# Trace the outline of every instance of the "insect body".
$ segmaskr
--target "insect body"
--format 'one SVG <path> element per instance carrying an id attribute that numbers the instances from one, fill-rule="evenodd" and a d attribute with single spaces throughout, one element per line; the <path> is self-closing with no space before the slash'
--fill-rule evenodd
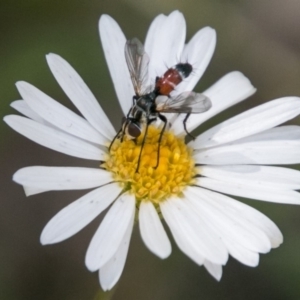
<path id="1" fill-rule="evenodd" d="M 142 127 L 145 126 L 145 131 L 139 156 L 136 171 L 138 172 L 141 156 L 145 142 L 149 125 L 153 122 L 159 119 L 163 122 L 163 126 L 158 141 L 157 163 L 156 168 L 159 164 L 160 143 L 167 124 L 167 118 L 161 113 L 185 113 L 187 115 L 183 122 L 186 133 L 187 132 L 185 123 L 188 117 L 192 113 L 199 113 L 207 111 L 211 106 L 211 101 L 204 95 L 191 92 L 184 92 L 174 97 L 169 95 L 176 87 L 176 86 L 191 74 L 193 67 L 188 63 L 180 63 L 169 69 L 160 77 L 156 78 L 154 87 L 151 87 L 148 80 L 148 72 L 149 58 L 144 49 L 143 44 L 135 38 L 126 42 L 125 49 L 125 57 L 135 92 L 133 99 L 133 105 L 124 119 L 122 127 L 114 139 L 111 144 L 112 145 L 115 139 L 120 136 L 122 141 L 124 135 L 130 138 L 134 139 L 140 136 L 142 131 Z"/>
<path id="2" fill-rule="evenodd" d="M 134 117 L 129 117 L 129 114 L 125 122 L 125 133 L 130 137 L 135 138 L 139 136 L 141 132 L 140 120 L 144 117 L 151 117 L 156 115 L 159 110 L 157 105 L 156 100 L 158 96 L 169 96 L 170 94 L 182 80 L 189 76 L 192 71 L 192 66 L 187 63 L 180 63 L 171 68 L 167 70 L 162 77 L 157 77 L 155 82 L 155 86 L 152 92 L 147 93 L 143 95 L 138 95 L 138 92 L 134 97 L 134 103 L 132 109 L 129 113 Z M 152 118 L 147 119 L 152 121 Z"/>

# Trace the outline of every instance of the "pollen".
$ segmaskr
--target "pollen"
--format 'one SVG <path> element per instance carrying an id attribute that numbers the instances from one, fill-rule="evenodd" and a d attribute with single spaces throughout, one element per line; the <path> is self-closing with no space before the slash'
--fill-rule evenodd
<path id="1" fill-rule="evenodd" d="M 125 135 L 123 142 L 118 139 L 112 144 L 107 160 L 100 166 L 111 172 L 115 181 L 120 183 L 124 191 L 131 193 L 135 196 L 137 203 L 143 200 L 147 200 L 157 204 L 172 196 L 181 196 L 182 192 L 186 186 L 193 184 L 193 179 L 196 174 L 196 168 L 192 156 L 192 150 L 185 144 L 184 137 L 177 137 L 170 131 L 165 130 L 160 145 L 160 153 L 158 159 L 159 137 L 162 129 L 150 124 L 144 145 L 142 146 L 144 135 L 143 133 L 135 140 L 127 139 Z M 138 159 L 141 151 L 141 157 L 139 167 L 137 172 Z"/>

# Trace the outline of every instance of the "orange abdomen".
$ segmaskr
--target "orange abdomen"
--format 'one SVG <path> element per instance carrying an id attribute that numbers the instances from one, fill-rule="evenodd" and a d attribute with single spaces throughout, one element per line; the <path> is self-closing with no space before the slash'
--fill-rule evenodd
<path id="1" fill-rule="evenodd" d="M 161 95 L 169 95 L 182 80 L 182 77 L 178 71 L 178 70 L 171 68 L 172 69 L 168 69 L 163 76 L 157 79 L 155 87 L 157 93 Z"/>

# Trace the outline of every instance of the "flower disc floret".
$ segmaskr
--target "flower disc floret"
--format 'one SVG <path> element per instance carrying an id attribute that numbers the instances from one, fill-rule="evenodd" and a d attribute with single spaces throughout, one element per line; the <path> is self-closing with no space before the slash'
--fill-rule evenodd
<path id="1" fill-rule="evenodd" d="M 139 136 L 136 140 L 131 140 L 124 136 L 124 141 L 116 140 L 113 144 L 107 160 L 102 166 L 113 173 L 114 180 L 119 182 L 124 189 L 134 194 L 138 202 L 148 199 L 154 203 L 158 203 L 171 196 L 179 196 L 185 187 L 193 183 L 193 179 L 196 174 L 195 164 L 192 158 L 192 150 L 185 144 L 184 137 L 175 136 L 171 131 L 165 131 L 160 144 L 160 148 L 159 163 L 157 168 L 158 139 L 160 135 L 161 129 L 151 125 L 149 127 L 144 146 L 142 146 L 144 133 Z M 142 153 L 138 173 L 136 171 L 139 155 L 142 148 Z"/>

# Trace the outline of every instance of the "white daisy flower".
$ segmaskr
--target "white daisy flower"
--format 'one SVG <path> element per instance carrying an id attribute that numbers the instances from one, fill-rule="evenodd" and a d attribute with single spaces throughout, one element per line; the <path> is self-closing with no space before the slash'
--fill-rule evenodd
<path id="1" fill-rule="evenodd" d="M 116 132 L 94 96 L 76 72 L 64 59 L 54 54 L 48 54 L 47 61 L 54 76 L 61 87 L 83 116 L 79 116 L 63 106 L 27 82 L 18 82 L 17 87 L 23 99 L 12 103 L 12 107 L 26 116 L 9 115 L 4 118 L 5 122 L 16 131 L 37 143 L 49 148 L 72 156 L 96 161 L 95 168 L 30 166 L 19 170 L 13 176 L 14 181 L 22 185 L 27 196 L 53 190 L 94 189 L 67 206 L 51 219 L 42 232 L 41 243 L 48 244 L 60 242 L 74 235 L 88 224 L 104 210 L 110 207 L 88 247 L 85 260 L 87 268 L 92 271 L 99 271 L 100 284 L 104 290 L 109 290 L 116 284 L 124 268 L 133 227 L 137 217 L 142 238 L 148 249 L 163 260 L 171 254 L 171 244 L 160 219 L 164 219 L 181 251 L 199 265 L 203 265 L 213 277 L 220 281 L 223 266 L 230 255 L 247 266 L 258 266 L 259 253 L 266 253 L 282 243 L 283 237 L 276 225 L 262 213 L 224 194 L 279 203 L 299 204 L 300 175 L 299 171 L 273 165 L 284 165 L 300 163 L 300 126 L 277 126 L 297 116 L 300 112 L 300 97 L 287 97 L 274 100 L 238 115 L 204 132 L 189 144 L 184 143 L 183 115 L 173 116 L 170 129 L 166 130 L 161 141 L 159 164 L 155 169 L 160 128 L 156 122 L 151 124 L 143 150 L 138 174 L 136 169 L 143 133 L 135 142 L 126 138 L 122 141 L 116 140 L 108 152 L 108 148 Z M 145 40 L 145 50 L 150 57 L 149 77 L 153 79 L 166 71 L 166 66 L 174 66 L 178 61 L 189 62 L 195 71 L 175 89 L 174 94 L 192 90 L 203 74 L 213 54 L 216 42 L 216 32 L 208 27 L 199 30 L 189 42 L 185 45 L 186 25 L 183 15 L 177 10 L 168 16 L 160 15 L 152 22 Z M 109 16 L 104 15 L 100 18 L 99 27 L 102 44 L 109 69 L 124 115 L 130 110 L 134 91 L 124 54 L 126 39 L 118 24 Z M 189 132 L 213 116 L 253 94 L 256 90 L 241 72 L 233 72 L 226 75 L 203 93 L 212 101 L 212 108 L 205 113 L 191 115 L 186 125 Z"/>

